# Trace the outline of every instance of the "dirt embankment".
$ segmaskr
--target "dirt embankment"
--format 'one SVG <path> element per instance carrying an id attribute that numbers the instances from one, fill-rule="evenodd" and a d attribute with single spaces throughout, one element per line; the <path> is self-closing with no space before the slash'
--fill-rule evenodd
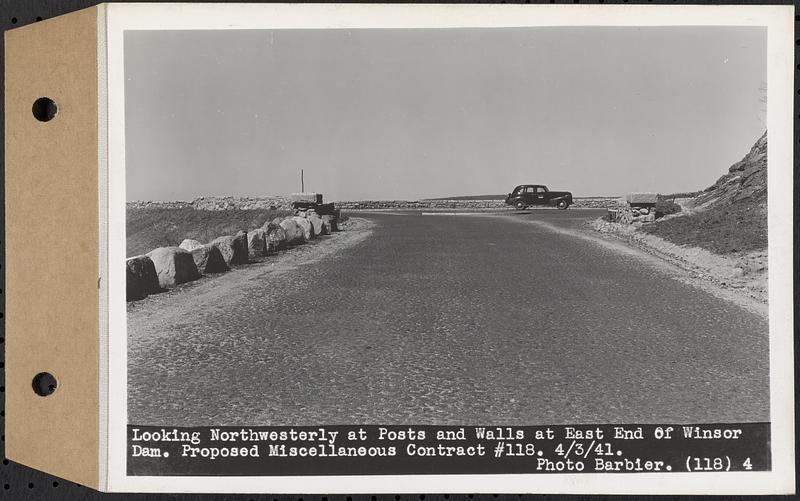
<path id="1" fill-rule="evenodd" d="M 683 268 L 695 276 L 729 292 L 766 304 L 768 295 L 767 212 L 767 133 L 765 132 L 742 160 L 734 164 L 715 183 L 698 194 L 680 200 L 684 210 L 677 214 L 665 217 L 653 223 L 640 225 L 622 225 L 601 220 L 593 222 L 593 228 L 602 233 L 614 236 Z"/>

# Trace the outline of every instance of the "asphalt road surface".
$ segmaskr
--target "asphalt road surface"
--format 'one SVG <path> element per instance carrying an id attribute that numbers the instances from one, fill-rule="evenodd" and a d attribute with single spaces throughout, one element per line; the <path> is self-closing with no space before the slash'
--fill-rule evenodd
<path id="1" fill-rule="evenodd" d="M 485 424 L 532 425 L 546 424 L 736 422 L 769 420 L 768 363 L 768 325 L 766 319 L 675 279 L 670 271 L 604 245 L 528 223 L 540 219 L 556 227 L 578 228 L 599 213 L 587 210 L 534 210 L 529 213 L 493 217 L 410 213 L 358 214 L 376 224 L 371 236 L 350 247 L 279 273 L 260 263 L 240 273 L 235 294 L 221 292 L 218 298 L 194 301 L 192 290 L 162 294 L 158 300 L 129 309 L 129 423 L 144 425 Z"/>

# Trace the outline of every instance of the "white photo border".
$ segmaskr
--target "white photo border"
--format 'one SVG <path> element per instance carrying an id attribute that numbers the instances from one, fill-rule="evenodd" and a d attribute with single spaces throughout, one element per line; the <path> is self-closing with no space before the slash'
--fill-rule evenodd
<path id="1" fill-rule="evenodd" d="M 99 6 L 98 33 L 98 66 L 107 61 L 107 74 L 99 69 L 101 96 L 107 96 L 108 108 L 99 110 L 100 165 L 107 168 L 107 207 L 101 193 L 101 235 L 107 235 L 107 317 L 101 311 L 101 362 L 101 405 L 108 407 L 100 412 L 101 426 L 100 485 L 111 491 L 143 492 L 278 493 L 496 493 L 697 494 L 730 494 L 791 493 L 795 492 L 793 354 L 793 167 L 793 69 L 794 9 L 792 5 L 766 6 L 559 5 L 247 4 L 108 4 Z M 125 118 L 123 33 L 127 30 L 320 29 L 486 27 L 534 27 L 539 26 L 760 26 L 768 28 L 768 79 L 767 122 L 769 134 L 768 184 L 769 342 L 772 471 L 766 472 L 692 473 L 631 473 L 428 475 L 276 476 L 255 477 L 193 476 L 128 476 L 126 471 L 127 443 L 127 340 L 125 278 L 121 264 L 125 259 Z"/>

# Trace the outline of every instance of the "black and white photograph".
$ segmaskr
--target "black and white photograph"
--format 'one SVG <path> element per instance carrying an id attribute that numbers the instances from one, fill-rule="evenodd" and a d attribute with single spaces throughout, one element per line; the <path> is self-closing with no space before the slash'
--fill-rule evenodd
<path id="1" fill-rule="evenodd" d="M 774 322 L 772 299 L 791 302 L 791 290 L 773 290 L 775 241 L 791 227 L 791 200 L 770 191 L 772 175 L 791 181 L 791 165 L 774 163 L 772 145 L 771 119 L 770 31 L 766 25 L 674 23 L 582 23 L 577 16 L 573 25 L 391 27 L 133 29 L 122 32 L 124 75 L 124 160 L 126 287 L 126 410 L 128 475 L 212 475 L 498 473 L 577 473 L 760 472 L 773 470 L 769 424 L 775 420 L 775 377 L 792 381 L 792 371 L 776 376 L 770 359 L 776 337 L 791 350 L 791 331 Z M 279 466 L 298 443 L 310 455 L 347 457 L 346 468 L 330 458 L 321 466 Z M 705 453 L 672 452 L 697 444 Z M 345 440 L 364 440 L 365 452 Z M 262 470 L 245 467 L 249 456 Z"/>

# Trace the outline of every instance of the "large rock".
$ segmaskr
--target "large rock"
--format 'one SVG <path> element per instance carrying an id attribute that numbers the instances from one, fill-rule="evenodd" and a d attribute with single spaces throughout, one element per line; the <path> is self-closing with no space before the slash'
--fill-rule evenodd
<path id="1" fill-rule="evenodd" d="M 280 225 L 272 222 L 267 222 L 262 228 L 265 233 L 265 238 L 267 245 L 267 252 L 274 252 L 285 248 L 287 244 L 287 240 L 286 233 Z"/>
<path id="2" fill-rule="evenodd" d="M 126 297 L 127 301 L 142 299 L 152 293 L 160 292 L 158 276 L 153 262 L 148 256 L 140 255 L 126 260 Z"/>
<path id="3" fill-rule="evenodd" d="M 267 254 L 267 250 L 266 235 L 263 229 L 258 229 L 252 230 L 247 233 L 248 245 L 248 254 L 250 259 L 254 259 L 262 257 Z"/>
<path id="4" fill-rule="evenodd" d="M 248 262 L 248 249 L 246 233 L 240 232 L 235 236 L 228 235 L 219 237 L 212 241 L 211 243 L 216 245 L 220 250 L 227 265 L 238 264 L 244 264 Z"/>
<path id="5" fill-rule="evenodd" d="M 626 201 L 632 206 L 643 204 L 653 204 L 657 203 L 657 193 L 629 193 L 626 197 Z"/>
<path id="6" fill-rule="evenodd" d="M 303 230 L 291 215 L 285 219 L 280 223 L 280 227 L 284 230 L 286 238 L 286 245 L 296 245 L 304 243 L 306 240 Z"/>
<path id="7" fill-rule="evenodd" d="M 299 225 L 303 232 L 305 240 L 309 241 L 315 237 L 314 230 L 312 224 L 305 218 L 298 216 L 294 216 L 293 218 L 295 222 Z"/>
<path id="8" fill-rule="evenodd" d="M 309 211 L 306 216 L 306 220 L 311 224 L 315 236 L 324 235 L 322 234 L 330 233 L 329 231 L 325 232 L 323 230 L 323 222 L 319 215 L 315 212 Z"/>
<path id="9" fill-rule="evenodd" d="M 338 226 L 337 221 L 335 216 L 331 215 L 322 215 L 321 217 L 324 226 L 327 226 L 328 232 L 333 232 L 338 231 Z"/>
<path id="10" fill-rule="evenodd" d="M 318 204 L 315 208 L 316 212 L 321 215 L 335 215 L 335 211 L 336 211 L 334 203 L 328 203 L 326 204 Z"/>
<path id="11" fill-rule="evenodd" d="M 201 242 L 191 239 L 184 239 L 179 246 L 181 248 L 188 251 L 191 251 L 195 249 L 200 248 L 204 246 Z"/>
<path id="12" fill-rule="evenodd" d="M 160 247 L 146 254 L 151 259 L 154 265 L 158 278 L 160 288 L 169 289 L 174 288 L 176 285 L 198 279 L 200 275 L 191 253 L 178 247 Z"/>
<path id="13" fill-rule="evenodd" d="M 290 195 L 293 202 L 299 202 L 314 203 L 321 204 L 323 199 L 322 194 L 314 193 L 294 193 Z"/>
<path id="14" fill-rule="evenodd" d="M 245 264 L 249 262 L 248 232 L 243 230 L 239 230 L 234 237 L 234 243 L 238 251 L 237 256 L 242 256 L 240 260 L 236 264 Z"/>
<path id="15" fill-rule="evenodd" d="M 217 245 L 212 243 L 203 245 L 199 247 L 193 248 L 190 252 L 197 268 L 200 273 L 220 273 L 228 271 L 229 268 L 220 250 Z"/>

